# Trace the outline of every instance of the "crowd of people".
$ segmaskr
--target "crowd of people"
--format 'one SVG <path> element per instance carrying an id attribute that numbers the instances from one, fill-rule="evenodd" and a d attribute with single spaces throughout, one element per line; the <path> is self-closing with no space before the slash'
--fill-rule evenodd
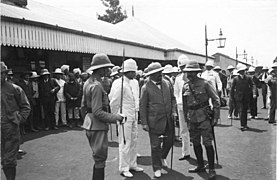
<path id="1" fill-rule="evenodd" d="M 182 146 L 179 160 L 184 160 L 190 158 L 190 144 L 192 143 L 198 166 L 189 170 L 190 174 L 205 171 L 206 167 L 203 160 L 203 154 L 202 143 L 205 147 L 209 166 L 209 179 L 215 179 L 216 175 L 214 168 L 214 156 L 215 152 L 213 144 L 214 134 L 213 128 L 220 118 L 220 106 L 226 105 L 226 97 L 229 97 L 229 119 L 235 118 L 240 119 L 241 128 L 242 132 L 250 128 L 247 125 L 248 111 L 250 111 L 250 118 L 257 119 L 258 109 L 257 100 L 261 88 L 264 109 L 268 108 L 268 117 L 263 118 L 274 125 L 276 121 L 277 81 L 277 62 L 273 63 L 271 69 L 259 66 L 249 68 L 242 64 L 238 64 L 235 69 L 231 64 L 227 68 L 227 72 L 219 67 L 214 65 L 214 61 L 207 61 L 203 71 L 197 62 L 183 54 L 178 59 L 176 68 L 169 64 L 163 67 L 157 62 L 150 63 L 143 71 L 138 69 L 135 59 L 128 59 L 124 61 L 121 67 L 113 65 L 106 54 L 95 54 L 92 60 L 91 66 L 86 72 L 82 72 L 78 67 L 70 71 L 69 65 L 63 65 L 51 73 L 46 69 L 42 69 L 39 75 L 35 72 L 23 72 L 19 80 L 15 78 L 11 70 L 1 61 L 1 122 L 2 128 L 1 135 L 1 155 L 3 169 L 7 179 L 14 179 L 16 172 L 16 154 L 20 151 L 19 146 L 24 134 L 30 132 L 37 132 L 41 130 L 58 129 L 62 126 L 69 127 L 81 127 L 85 130 L 92 152 L 95 163 L 93 169 L 93 180 L 99 180 L 104 179 L 104 172 L 108 151 L 108 138 L 109 123 L 115 123 L 118 134 L 119 152 L 119 171 L 123 177 L 133 177 L 132 171 L 144 171 L 137 164 L 138 123 L 149 135 L 151 149 L 152 165 L 154 173 L 154 177 L 158 178 L 162 176 L 161 169 L 168 166 L 166 158 L 178 133 Z M 175 132 L 175 126 L 179 126 L 179 132 Z"/>

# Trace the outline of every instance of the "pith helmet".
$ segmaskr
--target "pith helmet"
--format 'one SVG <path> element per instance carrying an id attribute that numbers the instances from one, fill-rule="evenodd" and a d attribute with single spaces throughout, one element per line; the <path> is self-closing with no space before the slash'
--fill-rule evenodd
<path id="1" fill-rule="evenodd" d="M 148 72 L 144 75 L 146 76 L 150 76 L 149 75 L 165 70 L 164 69 L 161 65 L 161 64 L 157 62 L 152 62 L 154 63 L 149 64 L 147 68 Z"/>
<path id="2" fill-rule="evenodd" d="M 90 72 L 94 70 L 106 67 L 108 68 L 109 67 L 114 67 L 114 66 L 111 62 L 109 58 L 106 54 L 102 53 L 98 53 L 100 54 L 95 54 L 92 59 L 91 66 L 87 71 L 88 72 Z"/>
<path id="3" fill-rule="evenodd" d="M 208 60 L 205 65 L 205 66 L 209 66 L 214 67 L 214 61 L 210 60 Z"/>
<path id="4" fill-rule="evenodd" d="M 110 76 L 114 76 L 118 74 L 120 69 L 122 69 L 118 66 L 114 66 L 111 70 L 111 72 Z"/>
<path id="5" fill-rule="evenodd" d="M 268 67 L 267 66 L 263 66 L 262 70 L 268 70 Z"/>
<path id="6" fill-rule="evenodd" d="M 173 72 L 173 68 L 172 65 L 169 64 L 165 66 L 163 72 L 161 73 L 165 74 L 168 74 Z"/>
<path id="7" fill-rule="evenodd" d="M 124 74 L 124 72 L 135 71 L 136 72 L 138 68 L 136 61 L 132 59 L 128 59 L 123 62 L 124 64 L 122 65 L 122 69 L 121 69 Z M 124 65 L 124 69 L 123 70 L 123 65 Z"/>
<path id="8" fill-rule="evenodd" d="M 249 73 L 251 73 L 255 72 L 255 68 L 254 67 L 250 67 L 248 70 Z"/>
<path id="9" fill-rule="evenodd" d="M 41 74 L 41 76 L 46 75 L 50 75 L 49 71 L 47 70 L 49 69 L 42 69 L 41 72 L 40 76 Z"/>
<path id="10" fill-rule="evenodd" d="M 231 70 L 236 68 L 235 67 L 231 65 L 230 64 L 227 68 L 227 70 Z"/>
<path id="11" fill-rule="evenodd" d="M 195 72 L 202 71 L 202 70 L 199 65 L 197 61 L 193 60 L 190 60 L 186 66 L 183 70 L 185 72 Z"/>
<path id="12" fill-rule="evenodd" d="M 185 66 L 189 61 L 188 57 L 185 55 L 183 54 L 179 56 L 177 64 L 178 64 L 178 67 Z"/>
<path id="13" fill-rule="evenodd" d="M 244 70 L 248 69 L 247 68 L 246 65 L 239 63 L 237 66 L 237 70 L 238 72 Z"/>
<path id="14" fill-rule="evenodd" d="M 277 68 L 277 62 L 274 62 L 272 66 L 270 67 L 274 68 Z"/>
<path id="15" fill-rule="evenodd" d="M 215 68 L 214 66 L 214 70 L 221 70 L 220 66 L 216 66 Z"/>
<path id="16" fill-rule="evenodd" d="M 54 72 L 52 73 L 55 74 L 63 74 L 62 70 L 60 68 L 56 68 Z"/>
<path id="17" fill-rule="evenodd" d="M 32 72 L 32 76 L 29 78 L 38 78 L 40 76 L 36 73 L 38 72 Z"/>

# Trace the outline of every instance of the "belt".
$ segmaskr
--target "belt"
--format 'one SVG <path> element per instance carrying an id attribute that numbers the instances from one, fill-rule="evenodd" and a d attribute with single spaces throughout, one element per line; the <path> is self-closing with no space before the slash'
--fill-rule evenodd
<path id="1" fill-rule="evenodd" d="M 209 106 L 209 102 L 208 101 L 198 104 L 190 106 L 188 106 L 188 109 L 193 110 L 197 110 L 204 107 Z"/>

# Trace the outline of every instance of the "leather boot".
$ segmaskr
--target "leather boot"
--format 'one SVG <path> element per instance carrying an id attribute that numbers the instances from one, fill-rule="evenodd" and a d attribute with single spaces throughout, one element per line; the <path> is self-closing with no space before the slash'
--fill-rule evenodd
<path id="1" fill-rule="evenodd" d="M 206 150 L 207 156 L 209 167 L 209 169 L 214 169 L 214 149 L 212 145 L 210 146 L 205 146 Z"/>
<path id="2" fill-rule="evenodd" d="M 203 157 L 203 150 L 201 145 L 196 145 L 198 146 L 193 146 L 194 150 L 197 160 L 197 167 L 193 168 L 191 168 L 189 169 L 189 173 L 195 173 L 204 172 L 205 170 L 204 162 Z"/>
<path id="3" fill-rule="evenodd" d="M 104 180 L 104 168 L 95 168 L 95 167 L 94 165 L 93 171 L 93 175 L 92 180 Z"/>
<path id="4" fill-rule="evenodd" d="M 216 173 L 214 169 L 209 169 L 208 180 L 216 180 Z"/>
<path id="5" fill-rule="evenodd" d="M 6 167 L 4 168 L 3 169 L 3 170 L 7 180 L 15 180 L 16 174 L 16 167 Z"/>

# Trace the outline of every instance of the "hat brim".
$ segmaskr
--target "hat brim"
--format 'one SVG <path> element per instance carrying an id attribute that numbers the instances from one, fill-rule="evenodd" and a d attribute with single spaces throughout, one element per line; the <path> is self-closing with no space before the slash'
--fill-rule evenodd
<path id="1" fill-rule="evenodd" d="M 166 74 L 173 73 L 173 71 L 164 71 L 161 73 Z"/>
<path id="2" fill-rule="evenodd" d="M 45 73 L 41 73 L 40 76 L 46 75 L 50 75 L 50 73 L 48 72 L 43 72 Z"/>
<path id="3" fill-rule="evenodd" d="M 59 72 L 53 72 L 53 74 L 59 74 L 63 75 L 65 73 Z"/>
<path id="4" fill-rule="evenodd" d="M 160 67 L 162 68 L 155 69 L 151 71 L 149 71 L 149 72 L 144 75 L 147 76 L 148 76 L 156 73 L 164 70 L 164 67 Z"/>
<path id="5" fill-rule="evenodd" d="M 118 72 L 113 72 L 109 75 L 111 76 L 114 76 L 120 73 Z"/>
<path id="6" fill-rule="evenodd" d="M 199 68 L 185 68 L 184 67 L 183 72 L 200 72 L 203 70 Z"/>
<path id="7" fill-rule="evenodd" d="M 87 69 L 87 73 L 88 72 L 98 69 L 103 68 L 113 67 L 116 65 L 109 63 L 107 64 L 99 65 L 91 66 L 91 67 Z"/>
<path id="8" fill-rule="evenodd" d="M 35 75 L 37 76 L 32 76 L 29 78 L 37 78 L 41 76 L 39 75 Z"/>
<path id="9" fill-rule="evenodd" d="M 8 74 L 8 71 L 11 71 L 11 69 L 6 69 L 8 70 L 1 70 L 1 74 L 3 72 L 4 74 L 4 72 Z M 10 74 L 8 75 L 15 75 L 12 73 Z"/>
<path id="10" fill-rule="evenodd" d="M 242 69 L 238 69 L 237 72 L 244 71 L 247 69 L 245 68 L 240 68 Z"/>

